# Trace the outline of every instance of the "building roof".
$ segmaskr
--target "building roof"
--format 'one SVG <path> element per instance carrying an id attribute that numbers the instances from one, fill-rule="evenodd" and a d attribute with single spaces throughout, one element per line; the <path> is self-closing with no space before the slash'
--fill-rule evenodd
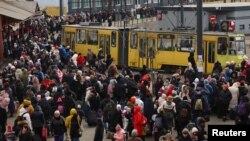
<path id="1" fill-rule="evenodd" d="M 38 10 L 38 6 L 37 2 L 31 1 L 8 1 L 0 0 L 0 14 L 9 17 L 20 20 L 23 20 L 31 16 Z"/>
<path id="2" fill-rule="evenodd" d="M 250 6 L 250 2 L 236 2 L 232 3 L 204 3 L 203 5 L 203 9 L 207 11 L 226 11 L 243 10 L 249 10 Z M 171 9 L 174 10 L 174 9 L 176 10 L 180 8 L 180 5 L 176 5 L 172 6 L 162 6 L 157 8 L 157 9 L 162 10 L 167 10 Z M 189 5 L 183 5 L 185 11 L 186 10 L 196 10 L 197 6 L 198 5 L 194 5 L 193 4 Z"/>
<path id="3" fill-rule="evenodd" d="M 54 16 L 60 16 L 60 7 L 58 6 L 48 6 L 44 8 L 43 11 L 45 11 L 47 15 Z M 68 13 L 67 12 L 67 8 L 65 6 L 63 9 L 64 14 Z"/>

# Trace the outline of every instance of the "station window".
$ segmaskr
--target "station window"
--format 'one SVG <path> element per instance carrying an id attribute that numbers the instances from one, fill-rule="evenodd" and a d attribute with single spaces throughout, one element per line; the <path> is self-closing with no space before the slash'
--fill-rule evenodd
<path id="1" fill-rule="evenodd" d="M 239 29 L 242 30 L 246 29 L 245 28 L 245 25 L 239 25 Z"/>
<path id="2" fill-rule="evenodd" d="M 98 31 L 95 30 L 91 30 L 87 32 L 88 42 L 89 45 L 98 45 Z"/>
<path id="3" fill-rule="evenodd" d="M 221 55 L 223 55 L 227 54 L 227 45 L 228 47 L 227 42 L 227 38 L 225 37 L 219 37 L 218 40 L 218 46 L 217 53 Z"/>
<path id="4" fill-rule="evenodd" d="M 77 42 L 76 40 L 77 44 L 86 44 L 86 30 L 80 29 L 78 29 L 77 32 Z"/>
<path id="5" fill-rule="evenodd" d="M 138 37 L 137 33 L 131 33 L 130 42 L 130 48 L 136 49 L 137 47 L 137 43 Z"/>
<path id="6" fill-rule="evenodd" d="M 159 50 L 174 51 L 175 49 L 173 45 L 173 40 L 174 36 L 173 35 L 159 34 L 158 37 L 158 50 Z"/>
<path id="7" fill-rule="evenodd" d="M 189 52 L 193 49 L 194 49 L 194 40 L 193 36 L 187 35 L 180 35 L 179 37 L 178 35 L 177 44 L 178 51 Z"/>
<path id="8" fill-rule="evenodd" d="M 116 32 L 114 30 L 111 34 L 111 43 L 112 47 L 116 47 Z"/>

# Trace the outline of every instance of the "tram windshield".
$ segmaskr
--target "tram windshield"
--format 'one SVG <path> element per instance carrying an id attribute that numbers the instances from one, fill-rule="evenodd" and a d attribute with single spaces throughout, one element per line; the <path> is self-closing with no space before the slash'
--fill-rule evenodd
<path id="1" fill-rule="evenodd" d="M 229 48 L 228 52 L 229 50 L 228 54 L 231 55 L 244 55 L 245 53 L 245 42 L 244 37 L 240 36 L 236 36 L 238 37 L 230 37 L 229 42 Z"/>

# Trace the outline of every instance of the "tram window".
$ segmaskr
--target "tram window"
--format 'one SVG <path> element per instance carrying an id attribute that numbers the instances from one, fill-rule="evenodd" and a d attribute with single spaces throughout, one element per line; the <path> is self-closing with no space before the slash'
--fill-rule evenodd
<path id="1" fill-rule="evenodd" d="M 210 42 L 209 44 L 208 53 L 208 62 L 210 63 L 214 63 L 215 61 L 215 43 L 214 42 Z"/>
<path id="2" fill-rule="evenodd" d="M 137 33 L 131 33 L 130 43 L 130 47 L 134 49 L 138 48 L 137 47 L 137 43 L 138 37 Z"/>
<path id="3" fill-rule="evenodd" d="M 227 38 L 225 37 L 219 37 L 218 40 L 218 46 L 217 53 L 221 55 L 223 55 L 227 54 Z"/>
<path id="4" fill-rule="evenodd" d="M 153 39 L 149 39 L 149 54 L 150 58 L 155 58 L 155 40 Z"/>
<path id="5" fill-rule="evenodd" d="M 98 45 L 98 31 L 94 30 L 89 31 L 87 32 L 88 42 L 89 45 Z"/>
<path id="6" fill-rule="evenodd" d="M 159 35 L 158 36 L 158 50 L 159 50 L 174 51 L 175 49 L 173 45 L 173 36 L 169 35 L 165 35 L 161 34 Z"/>
<path id="7" fill-rule="evenodd" d="M 114 30 L 111 34 L 111 43 L 112 47 L 116 47 L 116 32 Z"/>
<path id="8" fill-rule="evenodd" d="M 180 35 L 179 37 L 178 35 L 177 44 L 178 51 L 182 51 L 187 52 L 185 51 L 190 52 L 194 47 L 194 41 L 193 36 L 184 35 Z"/>
<path id="9" fill-rule="evenodd" d="M 79 29 L 78 31 L 77 29 L 77 43 L 80 44 L 86 44 L 86 30 Z"/>
<path id="10" fill-rule="evenodd" d="M 140 39 L 140 47 L 139 56 L 142 58 L 146 57 L 146 39 Z"/>
<path id="11" fill-rule="evenodd" d="M 110 36 L 106 36 L 106 42 L 105 40 L 106 46 L 106 54 L 110 54 Z"/>
<path id="12" fill-rule="evenodd" d="M 229 47 L 228 54 L 231 55 L 236 55 L 237 54 L 236 49 L 237 51 L 236 45 L 236 41 L 235 43 L 234 37 L 230 37 L 229 40 Z"/>
<path id="13" fill-rule="evenodd" d="M 65 35 L 66 40 L 65 44 L 68 45 L 70 45 L 70 33 L 66 33 L 66 37 Z"/>

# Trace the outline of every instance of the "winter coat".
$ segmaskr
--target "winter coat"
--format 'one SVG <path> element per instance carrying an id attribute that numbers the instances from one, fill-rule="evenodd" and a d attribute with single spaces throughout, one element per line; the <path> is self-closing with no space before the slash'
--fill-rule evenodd
<path id="1" fill-rule="evenodd" d="M 231 91 L 232 97 L 232 98 L 229 105 L 229 109 L 235 108 L 236 107 L 238 103 L 239 89 L 238 88 L 239 84 L 240 83 L 236 82 L 230 87 L 229 88 L 230 93 Z"/>
<path id="2" fill-rule="evenodd" d="M 34 141 L 34 139 L 31 133 L 29 131 L 28 133 L 22 134 L 19 136 L 19 141 Z"/>
<path id="3" fill-rule="evenodd" d="M 103 141 L 104 129 L 103 122 L 100 120 L 98 120 L 97 125 L 95 131 L 94 141 Z"/>
<path id="4" fill-rule="evenodd" d="M 221 104 L 225 105 L 229 105 L 230 102 L 232 98 L 232 96 L 231 92 L 227 89 L 228 90 L 222 90 L 219 95 L 219 97 L 218 97 Z"/>
<path id="5" fill-rule="evenodd" d="M 4 108 L 0 107 L 0 126 L 2 129 L 2 131 L 0 132 L 5 133 L 7 121 L 7 112 Z"/>
<path id="6" fill-rule="evenodd" d="M 33 128 L 32 129 L 32 124 L 31 120 L 30 115 L 26 110 L 25 108 L 21 108 L 20 111 L 19 116 L 23 116 L 26 120 L 30 129 L 32 130 Z M 24 113 L 25 113 L 25 114 L 24 115 Z"/>
<path id="7" fill-rule="evenodd" d="M 31 114 L 31 118 L 32 124 L 34 128 L 38 128 L 41 127 L 39 128 L 43 127 L 44 123 L 45 125 L 45 121 L 43 113 L 41 108 L 38 104 L 35 108 L 35 111 Z"/>
<path id="8" fill-rule="evenodd" d="M 125 138 L 125 136 L 126 138 L 125 133 L 124 129 L 119 129 L 121 130 L 116 131 L 114 135 L 114 137 L 115 141 L 124 141 Z"/>
<path id="9" fill-rule="evenodd" d="M 143 130 L 142 119 L 143 115 L 142 115 L 140 106 L 135 106 L 134 109 L 133 121 L 133 125 L 134 129 L 136 129 L 138 133 L 138 136 L 142 136 L 143 134 Z"/>
<path id="10" fill-rule="evenodd" d="M 59 116 L 61 117 L 56 118 L 58 117 L 54 117 L 51 122 L 51 128 L 53 131 L 54 135 L 63 135 L 64 133 L 65 132 L 66 132 L 65 122 L 63 118 L 64 117 Z"/>

